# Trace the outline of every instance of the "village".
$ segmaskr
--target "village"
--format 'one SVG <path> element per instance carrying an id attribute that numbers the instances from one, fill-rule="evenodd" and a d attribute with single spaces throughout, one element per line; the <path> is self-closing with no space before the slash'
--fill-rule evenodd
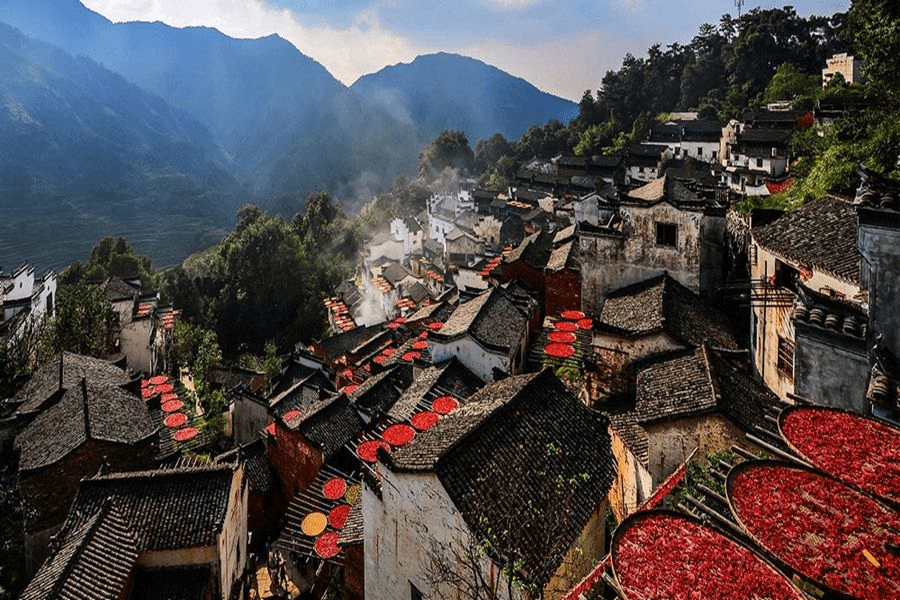
<path id="1" fill-rule="evenodd" d="M 423 207 L 367 241 L 353 278 L 338 282 L 324 303 L 328 335 L 281 357 L 277 376 L 226 364 L 212 366 L 209 382 L 225 397 L 225 444 L 211 436 L 189 372 L 168 368 L 167 353 L 179 310 L 136 281 L 109 278 L 99 284 L 118 315 L 118 355 L 110 361 L 61 351 L 3 404 L 0 438 L 21 495 L 28 582 L 21 598 L 320 598 L 339 599 L 506 598 L 665 598 L 674 589 L 718 589 L 728 597 L 786 597 L 900 597 L 900 310 L 900 184 L 860 167 L 856 197 L 825 195 L 792 211 L 735 209 L 737 200 L 776 193 L 791 185 L 791 134 L 826 124 L 845 108 L 835 96 L 809 112 L 775 104 L 724 124 L 680 112 L 653 126 L 646 139 L 616 156 L 564 157 L 523 166 L 505 190 L 487 190 L 451 176 Z M 11 336 L 53 312 L 57 276 L 26 266 L 0 276 L 0 334 Z M 853 81 L 853 58 L 843 54 L 826 67 Z"/>

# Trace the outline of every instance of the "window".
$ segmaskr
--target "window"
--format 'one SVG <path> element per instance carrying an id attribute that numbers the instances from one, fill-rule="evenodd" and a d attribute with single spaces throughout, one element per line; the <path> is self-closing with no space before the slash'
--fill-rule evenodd
<path id="1" fill-rule="evenodd" d="M 656 222 L 656 244 L 660 246 L 675 247 L 677 246 L 677 225 L 675 224 Z"/>
<path id="2" fill-rule="evenodd" d="M 698 147 L 697 150 L 697 157 L 702 156 L 703 152 L 703 151 L 702 147 Z"/>
<path id="3" fill-rule="evenodd" d="M 420 590 L 411 582 L 408 582 L 410 590 L 410 600 L 423 600 L 424 596 Z"/>
<path id="4" fill-rule="evenodd" d="M 794 357 L 795 345 L 793 341 L 779 336 L 778 341 L 777 370 L 779 374 L 789 381 L 793 383 L 794 371 Z"/>
<path id="5" fill-rule="evenodd" d="M 796 290 L 797 286 L 797 282 L 800 276 L 799 271 L 795 268 L 785 263 L 780 260 L 776 259 L 775 264 L 775 286 L 791 290 Z"/>
<path id="6" fill-rule="evenodd" d="M 756 158 L 756 164 L 757 168 L 762 168 L 763 166 L 763 159 L 761 158 Z"/>

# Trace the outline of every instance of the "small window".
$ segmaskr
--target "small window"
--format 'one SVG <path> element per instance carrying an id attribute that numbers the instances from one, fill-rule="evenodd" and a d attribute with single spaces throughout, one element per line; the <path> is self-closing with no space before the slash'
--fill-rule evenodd
<path id="1" fill-rule="evenodd" d="M 703 151 L 702 147 L 698 147 L 697 150 L 697 157 L 702 156 L 703 152 Z"/>
<path id="2" fill-rule="evenodd" d="M 800 277 L 799 271 L 795 268 L 785 263 L 780 260 L 776 259 L 775 264 L 775 286 L 791 290 L 796 290 L 798 281 Z"/>
<path id="3" fill-rule="evenodd" d="M 660 246 L 675 247 L 677 246 L 677 225 L 675 224 L 656 222 L 656 244 Z"/>
<path id="4" fill-rule="evenodd" d="M 424 596 L 422 592 L 411 582 L 409 582 L 410 594 L 410 600 L 424 600 Z"/>
<path id="5" fill-rule="evenodd" d="M 793 341 L 779 336 L 778 341 L 777 370 L 780 375 L 789 381 L 793 383 L 794 371 L 794 363 L 795 345 Z"/>
<path id="6" fill-rule="evenodd" d="M 756 158 L 756 165 L 758 168 L 762 168 L 763 166 L 763 159 L 761 158 Z"/>

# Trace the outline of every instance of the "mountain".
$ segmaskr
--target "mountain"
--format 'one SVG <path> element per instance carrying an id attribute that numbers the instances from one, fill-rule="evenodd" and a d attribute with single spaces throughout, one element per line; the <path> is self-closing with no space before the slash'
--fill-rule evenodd
<path id="1" fill-rule="evenodd" d="M 412 63 L 390 66 L 357 80 L 350 88 L 383 107 L 399 120 L 412 125 L 429 141 L 444 129 L 457 129 L 465 132 L 471 144 L 499 132 L 509 139 L 517 139 L 533 124 L 541 125 L 554 118 L 566 123 L 579 114 L 577 104 L 541 91 L 528 82 L 478 60 L 454 54 L 439 53 L 417 57 Z"/>
<path id="2" fill-rule="evenodd" d="M 356 96 L 319 64 L 276 35 L 254 40 L 236 40 L 210 28 L 194 27 L 179 29 L 160 23 L 133 22 L 114 24 L 74 0 L 0 0 L 0 19 L 74 54 L 87 56 L 187 112 L 209 128 L 232 160 L 233 173 L 253 190 L 264 205 L 267 198 L 286 194 L 303 199 L 310 192 L 325 190 L 342 194 L 365 194 L 365 184 L 378 188 L 391 183 L 397 175 L 412 171 L 421 141 L 411 127 L 396 122 L 386 111 Z"/>
<path id="3" fill-rule="evenodd" d="M 8 25 L 0 24 L 0 263 L 10 268 L 25 258 L 46 266 L 64 266 L 68 261 L 85 256 L 102 235 L 133 231 L 136 245 L 166 260 L 197 248 L 197 238 L 213 239 L 229 221 L 240 198 L 240 186 L 229 170 L 228 160 L 211 133 L 191 116 L 84 57 L 75 58 L 57 48 L 28 37 Z"/>

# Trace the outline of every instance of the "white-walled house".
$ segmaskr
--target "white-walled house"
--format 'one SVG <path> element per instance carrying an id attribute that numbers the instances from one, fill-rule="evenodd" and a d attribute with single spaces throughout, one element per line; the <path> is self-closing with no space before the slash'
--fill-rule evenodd
<path id="1" fill-rule="evenodd" d="M 413 254 L 421 254 L 424 235 L 424 231 L 420 223 L 414 217 L 407 217 L 405 218 L 394 218 L 390 224 L 390 233 L 393 238 L 403 244 L 404 257 Z"/>
<path id="2" fill-rule="evenodd" d="M 581 404 L 549 370 L 490 383 L 404 447 L 385 457 L 376 467 L 380 479 L 368 481 L 363 494 L 366 595 L 375 598 L 464 598 L 467 587 L 478 585 L 472 567 L 479 569 L 487 588 L 495 588 L 498 598 L 558 597 L 590 571 L 603 553 L 606 497 L 615 475 L 606 418 Z M 502 571 L 510 556 L 515 557 L 516 580 L 510 586 Z"/>
<path id="3" fill-rule="evenodd" d="M 438 363 L 455 357 L 483 380 L 492 381 L 497 373 L 518 374 L 524 364 L 527 346 L 529 316 L 522 312 L 502 288 L 494 287 L 471 300 L 460 304 L 440 329 L 428 336 L 428 349 L 433 362 Z"/>
<path id="4" fill-rule="evenodd" d="M 34 266 L 26 263 L 8 275 L 4 275 L 0 270 L 0 337 L 17 337 L 23 332 L 26 326 L 39 324 L 45 317 L 53 315 L 57 288 L 57 276 L 53 271 L 49 271 L 36 281 Z"/>
<path id="5" fill-rule="evenodd" d="M 750 346 L 755 369 L 768 386 L 781 398 L 790 401 L 792 395 L 802 396 L 818 403 L 867 412 L 865 397 L 869 366 L 865 331 L 868 299 L 860 283 L 860 254 L 857 244 L 858 229 L 855 208 L 848 202 L 834 196 L 826 196 L 773 219 L 755 212 L 751 217 L 751 239 L 749 251 L 751 282 L 751 315 Z"/>
<path id="6" fill-rule="evenodd" d="M 146 597 L 168 597 L 176 591 L 191 597 L 231 599 L 239 592 L 247 562 L 247 482 L 240 465 L 219 465 L 206 467 L 168 469 L 98 476 L 82 480 L 67 520 L 57 537 L 59 544 L 20 597 L 26 600 L 36 600 L 53 596 L 46 591 L 60 589 L 59 597 L 88 598 L 128 598 L 138 591 Z"/>

